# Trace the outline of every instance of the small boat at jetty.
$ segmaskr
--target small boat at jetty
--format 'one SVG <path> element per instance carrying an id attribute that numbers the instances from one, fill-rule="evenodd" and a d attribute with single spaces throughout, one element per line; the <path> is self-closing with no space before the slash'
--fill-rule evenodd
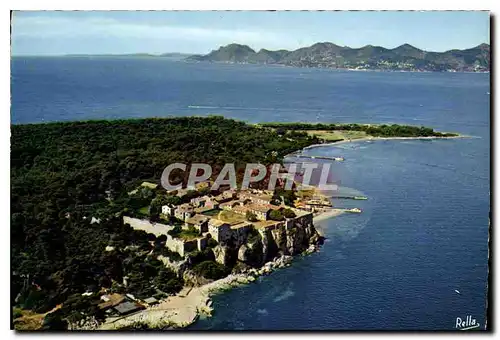
<path id="1" fill-rule="evenodd" d="M 345 210 L 348 212 L 355 213 L 361 213 L 362 211 L 361 209 L 357 208 L 351 208 L 353 209 L 349 209 Z"/>

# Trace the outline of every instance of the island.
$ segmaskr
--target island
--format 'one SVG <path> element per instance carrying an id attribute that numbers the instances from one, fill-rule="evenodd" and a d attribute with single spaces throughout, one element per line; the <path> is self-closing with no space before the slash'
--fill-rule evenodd
<path id="1" fill-rule="evenodd" d="M 398 125 L 271 123 L 250 124 L 217 116 L 191 117 L 46 123 L 11 126 L 11 182 L 12 322 L 16 330 L 69 330 L 166 329 L 185 327 L 194 322 L 202 314 L 211 315 L 211 294 L 242 284 L 254 282 L 259 275 L 267 275 L 276 269 L 289 266 L 294 257 L 315 252 L 325 239 L 315 226 L 318 221 L 345 212 L 332 206 L 330 198 L 313 186 L 300 190 L 278 186 L 273 190 L 266 190 L 266 179 L 246 189 L 211 188 L 218 171 L 210 179 L 196 183 L 195 187 L 168 191 L 161 186 L 162 171 L 170 163 L 206 163 L 220 170 L 225 163 L 235 163 L 238 182 L 242 181 L 245 163 L 283 164 L 285 156 L 316 145 L 355 138 L 452 138 L 460 135 L 435 131 L 430 128 Z M 170 180 L 185 185 L 187 172 L 178 171 L 171 174 Z"/>
<path id="2" fill-rule="evenodd" d="M 456 49 L 443 52 L 432 52 L 419 49 L 409 44 L 404 44 L 392 49 L 370 45 L 359 48 L 352 48 L 345 46 L 341 46 L 328 42 L 321 42 L 291 51 L 282 49 L 274 51 L 265 49 L 261 49 L 257 52 L 248 46 L 234 43 L 219 48 L 205 55 L 193 55 L 186 58 L 187 61 L 198 62 L 202 61 L 232 63 L 281 65 L 286 66 L 327 68 L 357 70 L 413 71 L 428 72 L 490 72 L 490 45 L 485 43 L 469 49 L 460 50 Z"/>

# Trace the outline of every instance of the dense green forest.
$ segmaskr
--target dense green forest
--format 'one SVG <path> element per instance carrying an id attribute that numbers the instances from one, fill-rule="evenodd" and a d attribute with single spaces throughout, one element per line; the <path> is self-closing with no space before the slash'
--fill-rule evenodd
<path id="1" fill-rule="evenodd" d="M 183 118 L 75 122 L 19 125 L 11 126 L 11 238 L 12 280 L 11 301 L 13 306 L 44 313 L 58 304 L 94 311 L 98 299 L 80 301 L 82 292 L 96 292 L 101 288 L 113 288 L 114 292 L 123 290 L 121 284 L 125 275 L 129 277 L 127 291 L 141 297 L 177 291 L 184 283 L 155 259 L 158 254 L 169 256 L 162 239 L 124 227 L 121 218 L 122 213 L 148 205 L 155 197 L 156 193 L 146 189 L 134 195 L 126 194 L 144 180 L 159 184 L 162 172 L 167 165 L 176 162 L 205 162 L 213 165 L 214 175 L 227 162 L 243 166 L 248 162 L 272 163 L 281 160 L 284 155 L 320 141 L 301 132 L 294 132 L 284 138 L 271 129 L 259 127 L 220 117 L 191 117 Z M 198 267 L 201 272 L 206 266 L 215 278 L 223 270 L 208 262 Z M 78 318 L 80 314 L 72 307 L 59 310 L 66 317 Z M 92 223 L 91 217 L 101 218 L 100 223 Z M 179 174 L 178 182 L 186 180 Z"/>
<path id="2" fill-rule="evenodd" d="M 390 125 L 383 124 L 379 125 L 371 124 L 340 124 L 318 123 L 314 124 L 308 123 L 262 123 L 258 126 L 273 128 L 280 134 L 281 134 L 287 131 L 297 131 L 320 130 L 327 131 L 331 130 L 348 131 L 362 131 L 371 136 L 378 137 L 429 137 L 433 136 L 438 137 L 447 137 L 458 136 L 454 133 L 446 133 L 435 131 L 431 128 L 420 126 L 415 126 L 394 124 Z"/>
<path id="3" fill-rule="evenodd" d="M 178 291 L 185 283 L 156 258 L 161 255 L 177 260 L 179 255 L 168 251 L 164 246 L 165 238 L 139 231 L 123 225 L 121 217 L 124 213 L 139 215 L 149 206 L 146 217 L 157 216 L 162 203 L 180 203 L 180 197 L 166 195 L 161 189 L 142 188 L 129 195 L 143 180 L 159 184 L 164 167 L 172 163 L 204 162 L 212 165 L 214 178 L 225 163 L 235 163 L 240 176 L 246 163 L 258 163 L 269 164 L 282 161 L 285 155 L 321 141 L 316 137 L 308 135 L 304 130 L 341 129 L 363 130 L 372 135 L 424 136 L 441 135 L 428 128 L 334 124 L 271 123 L 254 125 L 214 116 L 155 119 L 73 122 L 20 125 L 11 126 L 11 252 L 12 274 L 11 302 L 14 307 L 44 313 L 62 303 L 63 307 L 48 320 L 60 328 L 61 318 L 77 322 L 85 313 L 101 317 L 96 307 L 99 300 L 97 292 L 104 287 L 120 293 L 131 293 L 140 298 L 151 296 L 161 297 Z M 227 274 L 227 268 L 222 268 L 213 261 L 213 255 L 209 249 L 206 253 L 193 253 L 189 261 L 197 273 L 205 273 L 207 278 L 217 278 Z M 173 173 L 171 180 L 185 183 L 188 172 Z M 291 192 L 276 192 L 275 198 L 283 196 L 291 205 L 295 197 Z M 83 292 L 94 292 L 90 298 L 81 297 Z M 189 200 L 197 192 L 191 192 L 182 199 Z M 126 288 L 123 282 L 125 275 L 129 279 Z M 93 217 L 100 220 L 97 224 Z"/>

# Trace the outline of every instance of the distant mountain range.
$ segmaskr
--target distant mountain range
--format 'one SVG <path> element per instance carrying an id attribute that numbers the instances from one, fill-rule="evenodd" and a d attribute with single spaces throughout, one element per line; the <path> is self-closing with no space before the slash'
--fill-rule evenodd
<path id="1" fill-rule="evenodd" d="M 192 55 L 186 58 L 187 61 L 200 61 L 238 63 L 271 64 L 301 67 L 317 67 L 347 69 L 370 70 L 416 71 L 485 72 L 490 70 L 490 45 L 484 44 L 468 49 L 462 50 L 455 49 L 444 52 L 430 52 L 422 50 L 408 44 L 404 44 L 393 49 L 389 49 L 377 46 L 368 45 L 361 48 L 354 48 L 339 46 L 328 42 L 324 42 L 292 51 L 284 50 L 271 51 L 263 48 L 257 52 L 247 45 L 231 44 L 224 46 L 205 55 Z"/>

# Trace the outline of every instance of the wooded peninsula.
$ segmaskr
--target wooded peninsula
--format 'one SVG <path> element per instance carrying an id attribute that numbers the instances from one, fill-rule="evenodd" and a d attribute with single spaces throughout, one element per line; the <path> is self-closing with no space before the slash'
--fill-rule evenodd
<path id="1" fill-rule="evenodd" d="M 133 228 L 124 222 L 124 216 L 145 218 L 153 223 L 169 223 L 176 226 L 168 235 L 190 237 L 200 233 L 191 228 L 183 230 L 179 218 L 162 214 L 162 207 L 187 203 L 207 195 L 220 195 L 205 187 L 183 193 L 162 191 L 160 180 L 164 168 L 171 163 L 206 163 L 212 166 L 214 176 L 227 163 L 235 163 L 239 180 L 247 163 L 282 163 L 285 156 L 312 145 L 368 137 L 454 137 L 458 134 L 437 132 L 430 128 L 400 125 L 276 123 L 249 124 L 217 116 L 201 117 L 157 118 L 129 120 L 70 122 L 18 125 L 11 125 L 11 252 L 12 274 L 11 302 L 15 329 L 67 329 L 69 324 L 77 324 L 91 317 L 98 322 L 106 318 L 104 304 L 113 298 L 102 299 L 103 290 L 110 296 L 114 294 L 131 295 L 136 299 L 154 301 L 177 293 L 185 286 L 219 279 L 248 268 L 248 263 L 240 263 L 237 258 L 223 262 L 217 261 L 216 241 L 209 241 L 203 251 L 197 250 L 181 255 L 165 246 L 168 237 Z M 271 212 L 271 220 L 278 221 L 294 217 L 295 192 L 278 188 L 269 196 L 269 202 L 289 207 L 279 212 Z M 189 281 L 164 263 L 182 260 L 195 277 Z M 174 172 L 171 181 L 183 184 L 187 180 L 186 173 Z M 252 211 L 246 219 L 257 220 Z M 259 238 L 255 233 L 248 238 Z"/>

